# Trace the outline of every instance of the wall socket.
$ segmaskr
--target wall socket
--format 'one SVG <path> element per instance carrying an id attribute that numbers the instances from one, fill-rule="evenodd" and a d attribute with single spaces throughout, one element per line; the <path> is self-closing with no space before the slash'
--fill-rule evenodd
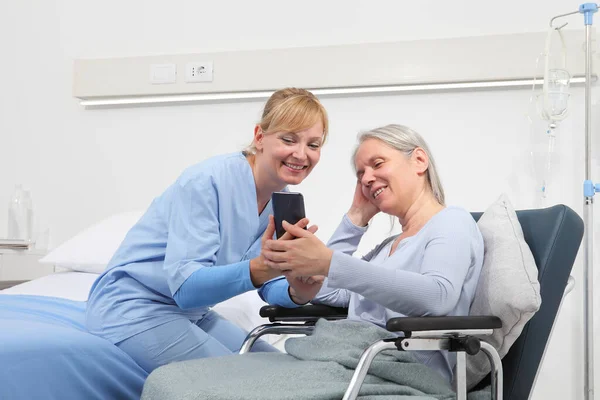
<path id="1" fill-rule="evenodd" d="M 191 62 L 186 64 L 185 71 L 185 76 L 186 82 L 213 82 L 213 61 L 205 61 L 203 62 Z"/>

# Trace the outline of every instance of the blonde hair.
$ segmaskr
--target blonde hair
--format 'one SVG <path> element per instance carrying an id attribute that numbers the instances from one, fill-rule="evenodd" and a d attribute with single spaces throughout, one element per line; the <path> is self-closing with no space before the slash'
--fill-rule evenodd
<path id="1" fill-rule="evenodd" d="M 352 158 L 352 162 L 353 166 L 358 149 L 363 142 L 370 138 L 376 139 L 397 150 L 404 153 L 408 158 L 416 148 L 421 148 L 428 155 L 429 161 L 427 172 L 427 181 L 432 192 L 435 198 L 440 205 L 445 205 L 445 196 L 442 184 L 438 174 L 435 161 L 429 149 L 427 144 L 421 135 L 406 126 L 393 124 L 378 128 L 359 134 L 358 140 L 359 142 L 354 151 Z"/>
<path id="2" fill-rule="evenodd" d="M 264 108 L 261 121 L 258 124 L 265 135 L 280 132 L 297 132 L 311 127 L 321 121 L 323 128 L 323 142 L 324 144 L 328 133 L 328 117 L 325 109 L 316 96 L 307 90 L 295 88 L 286 88 L 276 91 L 271 95 Z M 256 154 L 256 148 L 254 142 L 244 149 L 244 154 Z"/>

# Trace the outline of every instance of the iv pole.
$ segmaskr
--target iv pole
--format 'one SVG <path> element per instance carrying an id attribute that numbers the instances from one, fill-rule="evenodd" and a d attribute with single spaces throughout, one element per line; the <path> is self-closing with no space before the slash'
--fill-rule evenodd
<path id="1" fill-rule="evenodd" d="M 594 194 L 600 191 L 600 184 L 594 184 L 591 180 L 591 81 L 592 59 L 592 34 L 593 14 L 598 11 L 598 5 L 594 3 L 585 3 L 580 6 L 578 11 L 560 15 L 550 19 L 551 28 L 555 19 L 578 13 L 584 14 L 584 19 L 586 38 L 585 90 L 585 169 L 584 194 L 584 245 L 585 249 L 584 256 L 584 302 L 584 380 L 584 400 L 594 400 L 594 384 L 593 315 L 593 210 Z M 561 29 L 566 23 L 556 28 Z"/>

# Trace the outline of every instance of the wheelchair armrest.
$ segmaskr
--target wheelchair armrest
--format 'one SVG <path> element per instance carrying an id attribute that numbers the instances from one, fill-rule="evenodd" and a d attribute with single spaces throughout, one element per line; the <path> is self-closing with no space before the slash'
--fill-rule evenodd
<path id="1" fill-rule="evenodd" d="M 323 305 L 308 305 L 295 308 L 287 308 L 279 306 L 269 305 L 261 308 L 259 313 L 261 317 L 268 318 L 272 322 L 281 321 L 314 322 L 320 318 L 324 318 L 330 320 L 344 319 L 347 318 L 347 308 L 332 307 Z"/>
<path id="2" fill-rule="evenodd" d="M 447 317 L 405 317 L 393 318 L 389 320 L 386 325 L 386 329 L 390 331 L 403 331 L 408 338 L 412 332 L 423 331 L 461 331 L 484 330 L 494 329 L 502 327 L 502 323 L 499 317 L 493 316 L 451 316 Z"/>

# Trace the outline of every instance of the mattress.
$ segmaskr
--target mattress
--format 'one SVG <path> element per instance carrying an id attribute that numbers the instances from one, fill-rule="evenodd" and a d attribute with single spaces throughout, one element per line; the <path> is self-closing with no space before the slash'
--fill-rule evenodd
<path id="1" fill-rule="evenodd" d="M 65 271 L 35 279 L 0 291 L 0 294 L 12 294 L 31 295 L 55 297 L 77 301 L 87 301 L 89 290 L 99 274 L 69 271 Z"/>

